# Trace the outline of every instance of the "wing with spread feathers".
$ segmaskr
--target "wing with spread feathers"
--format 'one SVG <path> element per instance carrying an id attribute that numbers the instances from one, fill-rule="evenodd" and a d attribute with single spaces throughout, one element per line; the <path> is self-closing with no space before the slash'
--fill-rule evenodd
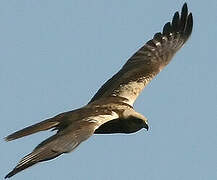
<path id="1" fill-rule="evenodd" d="M 94 133 L 95 127 L 95 123 L 91 123 L 87 121 L 79 121 L 79 122 L 69 126 L 63 130 L 60 131 L 56 134 L 47 139 L 41 143 L 29 154 L 23 158 L 21 160 L 13 170 L 5 176 L 5 178 L 9 178 L 21 171 L 27 168 L 32 166 L 37 163 L 49 160 L 57 157 L 64 153 L 66 153 L 70 152 L 76 148 L 80 143 L 87 139 Z"/>
<path id="2" fill-rule="evenodd" d="M 118 96 L 126 98 L 128 104 L 132 105 L 140 93 L 147 84 L 169 63 L 176 52 L 180 49 L 190 36 L 192 31 L 193 25 L 193 19 L 192 14 L 188 12 L 187 4 L 185 3 L 182 8 L 181 17 L 177 11 L 174 15 L 172 22 L 166 23 L 163 29 L 163 33 L 156 33 L 153 38 L 149 41 L 132 56 L 126 63 L 119 72 L 110 79 L 102 86 L 91 100 L 90 103 L 102 97 L 113 96 Z"/>

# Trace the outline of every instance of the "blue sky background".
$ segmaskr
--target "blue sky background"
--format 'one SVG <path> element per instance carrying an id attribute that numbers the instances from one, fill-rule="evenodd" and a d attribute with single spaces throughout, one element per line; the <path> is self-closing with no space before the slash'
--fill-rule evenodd
<path id="1" fill-rule="evenodd" d="M 0 134 L 1 163 L 0 174 L 2 178 L 11 170 L 22 157 L 31 151 L 39 143 L 53 133 L 44 132 L 11 142 L 4 142 L 3 137 L 26 126 L 33 124 L 62 112 L 77 108 L 86 104 L 103 83 L 116 72 L 117 72 L 130 56 L 157 32 L 162 30 L 163 25 L 171 19 L 176 10 L 180 11 L 184 1 L 180 0 L 168 0 L 164 1 L 154 0 L 93 0 L 89 1 L 85 0 L 1 0 L 0 5 L 0 78 L 1 85 L 0 96 L 0 115 L 1 119 Z M 62 156 L 49 162 L 39 164 L 14 176 L 15 180 L 62 179 L 83 180 L 87 179 L 94 180 L 129 180 L 138 179 L 157 180 L 161 179 L 170 180 L 196 179 L 201 180 L 207 179 L 211 180 L 217 179 L 217 49 L 216 45 L 217 23 L 217 0 L 201 1 L 188 1 L 189 10 L 193 12 L 194 20 L 194 27 L 192 35 L 185 47 L 180 50 L 170 64 L 153 80 L 136 101 L 135 109 L 149 118 L 150 131 L 142 130 L 132 135 L 95 135 L 85 142 L 74 152 Z"/>

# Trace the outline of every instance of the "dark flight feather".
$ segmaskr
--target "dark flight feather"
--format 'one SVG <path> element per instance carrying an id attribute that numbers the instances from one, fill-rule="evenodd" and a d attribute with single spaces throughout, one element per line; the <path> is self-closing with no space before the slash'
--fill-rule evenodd
<path id="1" fill-rule="evenodd" d="M 182 8 L 181 15 L 177 12 L 174 14 L 172 22 L 166 23 L 163 28 L 163 31 L 158 33 L 134 54 L 118 72 L 102 86 L 87 105 L 79 109 L 68 112 L 62 113 L 52 118 L 46 120 L 13 133 L 5 138 L 6 141 L 10 141 L 45 130 L 57 130 L 56 134 L 40 143 L 31 153 L 24 157 L 10 173 L 5 176 L 5 178 L 9 178 L 19 172 L 37 163 L 55 158 L 63 153 L 67 153 L 73 150 L 82 142 L 89 138 L 93 133 L 98 134 L 123 133 L 132 133 L 144 128 L 148 129 L 147 119 L 142 115 L 136 112 L 133 108 L 133 103 L 146 85 L 169 63 L 176 52 L 180 49 L 190 36 L 193 28 L 193 19 L 192 14 L 188 12 L 187 4 L 185 3 Z"/>
<path id="2" fill-rule="evenodd" d="M 165 24 L 164 28 L 162 33 L 156 33 L 151 41 L 150 40 L 131 57 L 117 74 L 116 74 L 103 85 L 94 96 L 91 100 L 90 103 L 102 97 L 115 96 L 119 96 L 123 97 L 128 98 L 132 105 L 135 100 L 140 92 L 136 93 L 134 89 L 139 88 L 142 90 L 151 80 L 155 76 L 160 72 L 160 70 L 168 64 L 176 52 L 180 49 L 190 36 L 192 31 L 193 26 L 193 22 L 192 13 L 188 14 L 187 4 L 185 3 L 182 8 L 181 17 L 180 17 L 178 12 L 175 13 L 173 17 L 172 23 L 169 22 Z M 132 82 L 143 82 L 144 86 L 137 87 L 135 84 L 131 85 Z M 125 91 L 129 91 L 128 93 Z"/>
<path id="3" fill-rule="evenodd" d="M 50 137 L 44 141 L 39 144 L 33 151 L 33 152 L 29 154 L 23 158 L 21 160 L 13 170 L 5 176 L 5 178 L 9 178 L 19 172 L 37 163 L 49 160 L 55 158 L 64 153 L 66 153 L 70 152 L 76 148 L 80 143 L 90 137 L 93 133 L 95 129 L 95 125 L 93 123 L 85 122 L 78 122 L 73 124 L 73 126 L 68 126 L 64 131 L 60 131 L 56 134 Z"/>

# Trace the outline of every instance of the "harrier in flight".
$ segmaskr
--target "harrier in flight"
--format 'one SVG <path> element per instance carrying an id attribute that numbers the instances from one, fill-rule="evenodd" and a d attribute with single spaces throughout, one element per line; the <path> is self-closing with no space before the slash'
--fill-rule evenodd
<path id="1" fill-rule="evenodd" d="M 10 173 L 5 176 L 5 178 L 9 178 L 19 172 L 37 163 L 55 158 L 64 153 L 68 153 L 74 150 L 82 142 L 86 140 L 94 134 L 127 133 L 133 133 L 143 128 L 148 129 L 147 119 L 141 114 L 135 111 L 133 107 L 134 102 L 144 88 L 171 60 L 174 55 L 184 44 L 190 36 L 193 28 L 193 19 L 192 14 L 188 12 L 187 4 L 185 3 L 182 8 L 181 15 L 178 11 L 174 15 L 172 21 L 165 24 L 162 32 L 156 33 L 153 38 L 150 40 L 133 55 L 119 71 L 101 87 L 88 104 L 78 109 L 63 113 L 13 133 L 5 138 L 7 142 L 13 140 L 38 132 L 51 129 L 56 130 L 56 134 L 43 141 L 29 154 L 22 158 L 15 168 Z"/>

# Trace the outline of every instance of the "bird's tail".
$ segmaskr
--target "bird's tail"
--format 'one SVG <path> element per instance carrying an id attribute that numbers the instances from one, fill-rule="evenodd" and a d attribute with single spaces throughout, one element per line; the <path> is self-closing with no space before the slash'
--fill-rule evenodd
<path id="1" fill-rule="evenodd" d="M 11 134 L 6 137 L 5 138 L 6 141 L 10 141 L 13 140 L 29 135 L 42 131 L 47 130 L 52 128 L 56 128 L 60 123 L 60 117 L 56 116 L 56 117 L 51 118 L 43 121 L 39 123 L 32 125 L 20 130 L 15 132 Z"/>

